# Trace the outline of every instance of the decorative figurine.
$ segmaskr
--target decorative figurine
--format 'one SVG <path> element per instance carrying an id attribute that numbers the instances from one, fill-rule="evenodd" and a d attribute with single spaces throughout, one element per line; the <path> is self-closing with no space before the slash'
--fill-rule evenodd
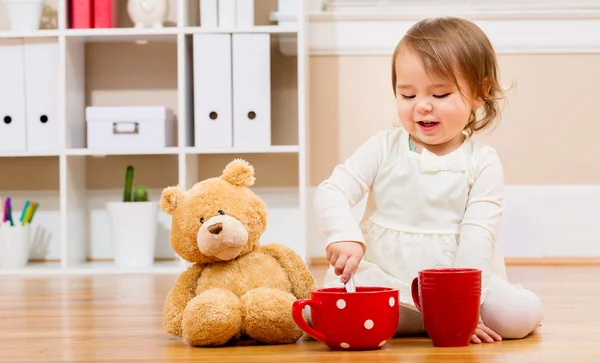
<path id="1" fill-rule="evenodd" d="M 162 28 L 164 22 L 167 18 L 169 11 L 169 0 L 128 0 L 128 13 L 136 28 L 143 28 L 147 27 Z"/>

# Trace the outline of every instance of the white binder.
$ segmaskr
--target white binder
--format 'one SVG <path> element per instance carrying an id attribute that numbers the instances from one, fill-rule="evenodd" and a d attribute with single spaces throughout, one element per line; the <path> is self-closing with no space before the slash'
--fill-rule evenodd
<path id="1" fill-rule="evenodd" d="M 18 39 L 0 39 L 0 147 L 0 151 L 26 151 L 27 146 L 26 135 L 25 102 L 24 73 L 24 53 L 22 40 Z"/>
<path id="2" fill-rule="evenodd" d="M 267 147 L 271 145 L 271 90 L 270 67 L 270 35 L 265 33 L 243 34 L 232 34 L 233 74 L 233 122 L 234 146 L 255 148 Z"/>
<path id="3" fill-rule="evenodd" d="M 218 25 L 218 0 L 200 0 L 200 26 L 207 28 L 216 28 Z"/>
<path id="4" fill-rule="evenodd" d="M 239 28 L 248 28 L 254 26 L 254 6 L 255 0 L 236 0 L 236 26 Z"/>
<path id="5" fill-rule="evenodd" d="M 24 45 L 25 71 L 25 96 L 26 112 L 27 148 L 31 151 L 44 151 L 59 150 L 59 125 L 58 106 L 59 98 L 58 79 L 59 69 L 58 64 L 59 60 L 58 45 L 56 40 L 39 38 L 41 39 L 26 39 Z"/>
<path id="6" fill-rule="evenodd" d="M 231 61 L 231 34 L 193 34 L 193 39 L 194 109 L 194 124 L 195 146 L 199 148 L 226 148 L 232 146 L 232 84 Z"/>
<path id="7" fill-rule="evenodd" d="M 236 28 L 236 0 L 218 0 L 218 8 L 219 28 Z"/>

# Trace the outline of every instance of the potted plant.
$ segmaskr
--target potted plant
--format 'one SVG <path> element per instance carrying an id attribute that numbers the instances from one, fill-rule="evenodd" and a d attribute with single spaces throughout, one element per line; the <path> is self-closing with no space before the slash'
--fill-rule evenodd
<path id="1" fill-rule="evenodd" d="M 142 186 L 137 186 L 132 194 L 134 169 L 129 165 L 126 170 L 123 200 L 119 202 L 107 202 L 107 209 L 109 214 L 114 251 L 114 263 L 119 266 L 126 267 L 144 267 L 151 266 L 154 262 L 155 247 L 157 231 L 158 203 L 149 200 L 146 188 Z"/>

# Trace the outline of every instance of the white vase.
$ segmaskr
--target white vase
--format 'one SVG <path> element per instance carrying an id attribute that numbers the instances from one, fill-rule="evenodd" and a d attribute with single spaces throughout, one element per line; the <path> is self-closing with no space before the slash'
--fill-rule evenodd
<path id="1" fill-rule="evenodd" d="M 109 215 L 114 252 L 114 261 L 115 265 L 123 267 L 146 267 L 151 266 L 154 262 L 155 249 L 157 232 L 158 208 L 158 203 L 150 201 L 148 202 L 111 202 L 107 203 L 107 208 Z"/>
<path id="2" fill-rule="evenodd" d="M 33 32 L 39 29 L 45 0 L 3 0 L 5 5 L 7 16 L 11 31 L 20 32 Z"/>
<path id="3" fill-rule="evenodd" d="M 133 23 L 136 28 L 152 27 L 157 28 L 163 27 L 163 23 L 167 20 L 169 9 L 169 0 L 128 0 L 127 11 L 128 9 L 128 14 Z"/>
<path id="4" fill-rule="evenodd" d="M 5 269 L 15 269 L 24 267 L 28 263 L 30 247 L 30 225 L 21 226 L 17 224 L 14 226 L 5 225 L 0 228 L 0 268 Z"/>

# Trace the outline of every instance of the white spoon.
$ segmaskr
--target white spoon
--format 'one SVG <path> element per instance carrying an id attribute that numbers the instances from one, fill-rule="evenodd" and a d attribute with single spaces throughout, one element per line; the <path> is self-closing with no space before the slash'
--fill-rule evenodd
<path id="1" fill-rule="evenodd" d="M 347 292 L 356 292 L 356 286 L 354 280 L 353 274 L 352 273 L 350 277 L 348 280 L 345 284 L 346 293 Z"/>

